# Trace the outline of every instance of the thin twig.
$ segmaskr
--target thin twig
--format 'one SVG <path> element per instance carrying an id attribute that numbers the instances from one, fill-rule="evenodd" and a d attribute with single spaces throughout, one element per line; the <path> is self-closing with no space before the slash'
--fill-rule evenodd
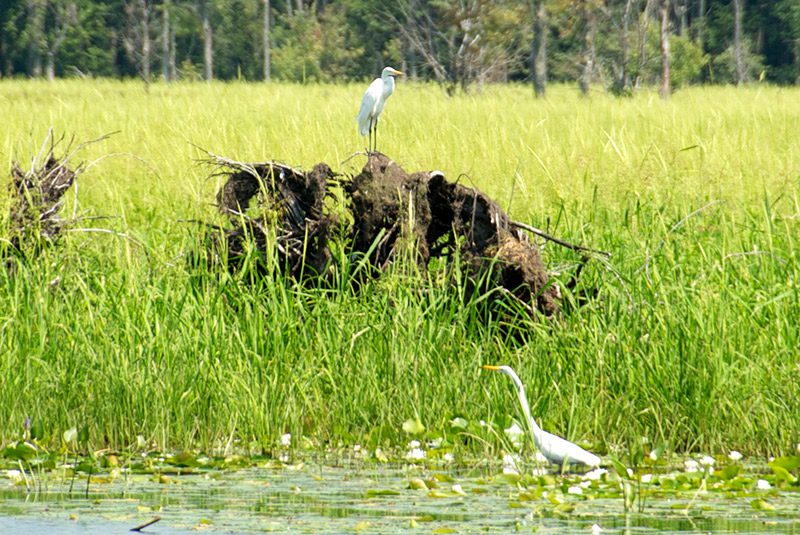
<path id="1" fill-rule="evenodd" d="M 112 235 L 126 239 L 139 246 L 144 248 L 144 244 L 142 242 L 128 234 L 108 229 L 100 228 L 68 228 L 67 231 L 70 232 L 92 232 L 103 233 Z"/>
<path id="2" fill-rule="evenodd" d="M 590 252 L 604 256 L 608 258 L 612 256 L 610 252 L 595 249 L 570 243 L 555 237 L 537 228 L 524 223 L 514 221 L 510 221 L 510 224 L 515 227 L 528 231 L 538 236 L 572 250 Z"/>
<path id="3" fill-rule="evenodd" d="M 160 521 L 161 517 L 157 516 L 145 523 L 135 527 L 130 530 L 132 532 L 140 532 L 140 533 L 146 528 Z"/>

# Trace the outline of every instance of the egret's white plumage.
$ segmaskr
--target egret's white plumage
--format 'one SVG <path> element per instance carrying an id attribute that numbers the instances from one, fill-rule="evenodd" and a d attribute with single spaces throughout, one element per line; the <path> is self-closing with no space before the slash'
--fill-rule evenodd
<path id="1" fill-rule="evenodd" d="M 484 369 L 501 372 L 511 377 L 517 389 L 518 398 L 535 444 L 538 449 L 552 464 L 581 464 L 589 466 L 600 466 L 600 458 L 577 445 L 541 429 L 533 418 L 531 414 L 523 383 L 512 368 L 508 366 L 491 366 L 485 365 Z"/>
<path id="2" fill-rule="evenodd" d="M 401 76 L 403 73 L 391 67 L 387 67 L 383 69 L 381 77 L 374 80 L 369 86 L 363 96 L 359 112 L 357 117 L 358 129 L 361 136 L 365 136 L 370 135 L 370 145 L 369 150 L 374 150 L 372 135 L 375 134 L 375 146 L 376 144 L 376 133 L 378 120 L 383 110 L 386 101 L 393 92 L 395 87 L 395 76 Z"/>

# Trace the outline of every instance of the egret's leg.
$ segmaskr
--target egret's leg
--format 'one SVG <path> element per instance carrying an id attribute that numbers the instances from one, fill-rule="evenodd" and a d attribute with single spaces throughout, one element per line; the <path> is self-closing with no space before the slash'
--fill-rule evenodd
<path id="1" fill-rule="evenodd" d="M 369 148 L 368 153 L 372 153 L 374 149 L 373 148 L 373 142 L 374 126 L 374 122 L 371 118 L 370 120 L 369 141 Z"/>
<path id="2" fill-rule="evenodd" d="M 375 126 L 375 150 L 377 153 L 377 121 L 376 119 Z"/>

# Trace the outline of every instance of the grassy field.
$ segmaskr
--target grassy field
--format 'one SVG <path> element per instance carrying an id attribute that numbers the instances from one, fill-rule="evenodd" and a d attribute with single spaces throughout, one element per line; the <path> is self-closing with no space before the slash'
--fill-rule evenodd
<path id="1" fill-rule="evenodd" d="M 676 451 L 739 451 L 773 455 L 794 450 L 800 439 L 800 129 L 800 90 L 765 87 L 686 89 L 664 102 L 649 92 L 618 100 L 599 92 L 584 100 L 573 87 L 551 87 L 546 100 L 534 100 L 529 87 L 489 87 L 481 94 L 446 98 L 437 87 L 401 83 L 382 117 L 379 148 L 410 171 L 440 169 L 452 180 L 459 176 L 509 206 L 511 215 L 566 239 L 612 252 L 610 261 L 592 260 L 582 275 L 583 287 L 598 290 L 593 301 L 552 321 L 531 322 L 524 343 L 506 337 L 498 324 L 481 322 L 473 305 L 464 305 L 446 282 L 397 269 L 359 296 L 346 289 L 305 289 L 275 278 L 252 285 L 227 275 L 188 268 L 187 254 L 198 247 L 195 228 L 180 219 L 218 220 L 212 202 L 221 180 L 196 161 L 204 149 L 242 161 L 275 159 L 306 168 L 322 160 L 341 170 L 356 172 L 366 160 L 362 155 L 340 164 L 366 144 L 355 132 L 354 116 L 364 87 L 231 84 L 142 85 L 134 82 L 59 82 L 3 81 L 0 85 L 0 169 L 5 177 L 14 159 L 28 166 L 50 129 L 82 142 L 116 131 L 110 138 L 82 149 L 74 158 L 91 164 L 67 199 L 64 215 L 110 216 L 77 225 L 118 230 L 142 242 L 94 232 L 69 232 L 61 246 L 24 265 L 14 277 L 0 269 L 0 444 L 20 437 L 28 415 L 43 443 L 57 447 L 68 428 L 87 429 L 89 447 L 126 447 L 140 435 L 162 448 L 272 445 L 285 432 L 308 436 L 317 444 L 405 444 L 404 420 L 419 417 L 429 437 L 455 433 L 450 420 L 461 416 L 492 445 L 500 441 L 475 423 L 481 420 L 505 424 L 518 410 L 506 378 L 479 371 L 481 363 L 508 363 L 519 371 L 545 428 L 608 452 L 661 443 Z M 549 244 L 544 248 L 547 265 L 568 277 L 579 258 L 570 252 Z M 483 448 L 481 439 L 465 447 Z"/>

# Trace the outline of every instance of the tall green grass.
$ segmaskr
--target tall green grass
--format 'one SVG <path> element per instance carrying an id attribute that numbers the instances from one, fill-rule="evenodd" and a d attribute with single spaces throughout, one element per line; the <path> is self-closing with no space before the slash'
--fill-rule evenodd
<path id="1" fill-rule="evenodd" d="M 20 437 L 26 415 L 43 428 L 44 441 L 58 445 L 64 429 L 87 426 L 92 446 L 124 447 L 140 434 L 166 448 L 270 445 L 284 432 L 307 435 L 323 443 L 400 443 L 407 440 L 401 423 L 417 416 L 432 433 L 449 430 L 452 417 L 498 422 L 517 413 L 514 396 L 504 378 L 479 372 L 481 363 L 508 363 L 526 380 L 533 408 L 547 429 L 609 449 L 648 440 L 682 450 L 735 448 L 746 452 L 778 454 L 800 443 L 800 256 L 797 251 L 800 222 L 799 90 L 766 87 L 693 89 L 677 92 L 667 103 L 648 93 L 617 100 L 599 92 L 584 100 L 572 87 L 552 87 L 546 100 L 535 100 L 527 87 L 488 87 L 483 93 L 447 99 L 435 86 L 401 84 L 380 119 L 379 148 L 410 170 L 439 169 L 496 197 L 516 217 L 569 240 L 613 252 L 610 261 L 592 260 L 583 272 L 581 288 L 597 290 L 590 302 L 552 320 L 525 322 L 523 340 L 461 298 L 458 280 L 397 265 L 385 278 L 357 293 L 343 283 L 307 289 L 275 276 L 251 284 L 245 277 L 192 267 L 188 253 L 200 247 L 197 228 L 180 219 L 217 220 L 212 202 L 221 181 L 196 162 L 204 149 L 240 160 L 276 159 L 306 168 L 321 160 L 345 171 L 358 171 L 363 156 L 341 163 L 366 144 L 356 135 L 354 118 L 363 87 L 232 83 L 156 85 L 109 81 L 0 82 L 0 170 L 36 155 L 49 129 L 83 141 L 119 130 L 110 139 L 83 148 L 75 158 L 91 164 L 66 202 L 65 213 L 112 218 L 84 221 L 78 226 L 108 228 L 136 239 L 75 230 L 61 244 L 10 274 L 0 269 L 0 443 Z M 572 253 L 547 243 L 545 261 L 566 281 L 579 259 Z"/>

